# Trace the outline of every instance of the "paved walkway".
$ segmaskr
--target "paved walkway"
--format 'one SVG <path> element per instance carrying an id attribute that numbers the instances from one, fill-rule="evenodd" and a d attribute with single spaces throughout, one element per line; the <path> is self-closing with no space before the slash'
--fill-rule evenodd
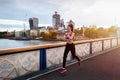
<path id="1" fill-rule="evenodd" d="M 106 53 L 100 55 L 93 58 L 91 58 L 87 60 L 83 61 L 80 67 L 76 64 L 74 64 L 70 66 L 67 67 L 68 71 L 64 74 L 60 74 L 58 70 L 48 74 L 38 77 L 32 80 L 120 80 L 120 48 L 116 48 L 118 49 L 115 49 Z"/>

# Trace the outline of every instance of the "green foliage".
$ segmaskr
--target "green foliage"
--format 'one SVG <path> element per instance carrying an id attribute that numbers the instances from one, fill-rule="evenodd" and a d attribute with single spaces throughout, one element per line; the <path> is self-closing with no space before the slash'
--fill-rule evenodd
<path id="1" fill-rule="evenodd" d="M 95 38 L 102 38 L 111 36 L 115 36 L 116 32 L 117 32 L 117 28 L 114 26 L 109 27 L 111 28 L 106 29 L 102 27 L 98 28 L 88 28 L 86 29 L 84 35 L 85 33 L 85 36 L 91 39 L 92 37 L 92 39 Z"/>
<path id="2" fill-rule="evenodd" d="M 48 38 L 47 39 L 51 36 L 49 33 L 41 32 L 40 36 L 44 38 L 44 39 Z"/>
<path id="3" fill-rule="evenodd" d="M 103 38 L 108 37 L 112 35 L 112 36 L 116 36 L 115 35 L 117 31 L 117 28 L 114 26 L 109 27 L 111 28 L 106 29 L 102 27 L 98 28 L 93 28 L 95 27 L 89 28 L 85 28 L 84 31 L 85 29 L 84 33 L 85 37 L 88 37 L 90 39 L 99 38 Z M 40 35 L 41 37 L 49 39 L 53 39 L 56 38 L 57 34 L 57 32 L 56 31 L 52 31 L 45 33 L 46 32 L 41 32 Z M 74 29 L 75 35 L 76 36 L 82 36 L 83 30 L 84 29 L 76 29 L 75 31 Z"/>
<path id="4" fill-rule="evenodd" d="M 57 34 L 57 32 L 56 31 L 52 31 L 48 33 L 51 34 L 51 38 L 56 38 Z"/>
<path id="5" fill-rule="evenodd" d="M 74 31 L 76 35 L 81 35 L 82 33 L 82 29 L 78 29 Z"/>
<path id="6" fill-rule="evenodd" d="M 96 38 L 97 36 L 97 32 L 95 28 L 87 28 L 85 31 L 85 36 L 89 38 Z"/>
<path id="7" fill-rule="evenodd" d="M 110 36 L 109 35 L 108 31 L 106 31 L 108 30 L 103 28 L 103 27 L 101 27 L 97 29 L 97 38 L 102 38 Z"/>
<path id="8" fill-rule="evenodd" d="M 110 26 L 112 27 L 108 28 L 108 32 L 110 35 L 114 35 L 117 31 L 117 30 L 116 26 Z"/>
<path id="9" fill-rule="evenodd" d="M 57 32 L 53 31 L 46 33 L 45 32 L 41 32 L 40 36 L 44 38 L 45 39 L 56 38 L 57 34 Z"/>
<path id="10" fill-rule="evenodd" d="M 45 35 L 45 32 L 41 32 L 40 35 L 42 37 L 46 36 Z"/>

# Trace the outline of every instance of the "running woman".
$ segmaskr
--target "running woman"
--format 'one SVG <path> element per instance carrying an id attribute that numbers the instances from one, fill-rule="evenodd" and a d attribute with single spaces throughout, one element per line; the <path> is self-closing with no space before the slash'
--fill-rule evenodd
<path id="1" fill-rule="evenodd" d="M 66 40 L 66 44 L 63 57 L 63 66 L 61 70 L 60 69 L 60 73 L 63 73 L 67 71 L 66 66 L 66 59 L 69 52 L 70 51 L 71 51 L 72 57 L 77 59 L 79 67 L 80 65 L 80 58 L 76 55 L 75 46 L 73 42 L 74 42 L 74 37 L 75 33 L 73 31 L 73 25 L 71 24 L 69 25 L 68 25 L 67 29 L 67 33 L 65 34 Z"/>

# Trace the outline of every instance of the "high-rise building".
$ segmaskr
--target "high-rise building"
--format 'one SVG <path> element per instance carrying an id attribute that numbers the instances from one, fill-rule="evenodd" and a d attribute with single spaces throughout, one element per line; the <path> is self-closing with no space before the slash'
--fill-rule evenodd
<path id="1" fill-rule="evenodd" d="M 38 26 L 39 22 L 38 18 L 31 18 L 29 19 L 30 29 L 38 29 Z"/>
<path id="2" fill-rule="evenodd" d="M 64 28 L 65 28 L 64 19 L 61 19 L 60 25 L 61 24 L 60 26 Z"/>
<path id="3" fill-rule="evenodd" d="M 68 21 L 66 25 L 68 25 L 72 24 L 73 26 L 74 27 L 75 27 L 75 23 L 71 20 L 69 21 Z M 67 26 L 66 27 L 67 29 Z"/>
<path id="4" fill-rule="evenodd" d="M 68 23 L 68 25 L 71 24 L 74 26 L 75 26 L 75 24 L 71 19 Z"/>
<path id="5" fill-rule="evenodd" d="M 55 13 L 52 17 L 53 21 L 52 19 L 53 25 L 53 27 L 58 29 L 59 28 L 61 24 L 60 25 L 61 20 L 60 22 L 60 16 L 55 10 Z"/>

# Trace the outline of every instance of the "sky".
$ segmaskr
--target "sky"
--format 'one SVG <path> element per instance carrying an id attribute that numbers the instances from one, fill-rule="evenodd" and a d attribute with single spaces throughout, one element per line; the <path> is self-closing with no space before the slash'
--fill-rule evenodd
<path id="1" fill-rule="evenodd" d="M 24 25 L 22 24 L 25 23 L 28 25 L 28 23 L 27 23 L 30 17 L 35 17 L 39 18 L 39 23 L 42 25 L 52 25 L 52 16 L 56 10 L 61 16 L 61 18 L 63 18 L 65 22 L 65 23 L 72 19 L 75 23 L 76 27 L 79 26 L 85 25 L 86 26 L 91 25 L 95 25 L 101 27 L 110 27 L 111 25 L 115 25 L 119 26 L 120 24 L 120 0 L 0 0 L 0 24 L 20 25 Z M 1 31 L 1 27 L 0 29 Z"/>

